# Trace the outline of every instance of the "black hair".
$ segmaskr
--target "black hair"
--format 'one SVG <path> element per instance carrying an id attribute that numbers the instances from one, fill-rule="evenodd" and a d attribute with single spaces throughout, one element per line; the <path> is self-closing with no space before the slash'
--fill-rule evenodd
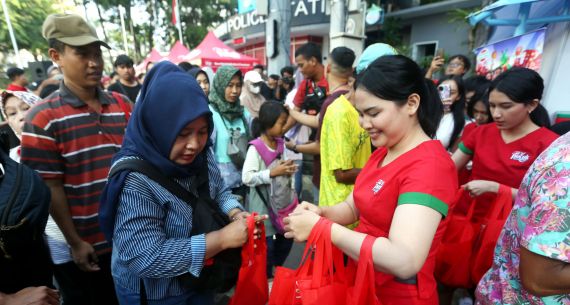
<path id="1" fill-rule="evenodd" d="M 464 82 L 465 92 L 473 92 L 471 91 L 478 92 L 482 88 L 488 89 L 489 84 L 490 85 L 491 81 L 489 80 L 484 76 L 479 75 L 475 75 L 465 79 Z"/>
<path id="2" fill-rule="evenodd" d="M 280 71 L 281 76 L 285 75 L 283 74 L 286 73 L 287 73 L 291 75 L 294 75 L 294 71 L 295 72 L 293 67 L 291 66 L 287 66 L 283 67 Z"/>
<path id="3" fill-rule="evenodd" d="M 118 74 L 114 71 L 110 73 L 110 78 L 112 79 L 113 78 Z"/>
<path id="4" fill-rule="evenodd" d="M 178 64 L 178 68 L 179 67 L 183 70 L 187 72 L 191 69 L 195 67 L 196 66 L 188 62 L 181 62 Z"/>
<path id="5" fill-rule="evenodd" d="M 457 139 L 461 133 L 465 124 L 465 109 L 466 105 L 465 90 L 462 77 L 458 75 L 451 75 L 444 78 L 439 81 L 440 84 L 445 81 L 450 80 L 455 82 L 458 88 L 459 100 L 453 102 L 450 107 L 450 111 L 453 115 L 454 125 L 449 144 L 446 148 L 449 150 L 452 148 L 454 143 Z"/>
<path id="6" fill-rule="evenodd" d="M 420 95 L 420 104 L 417 112 L 417 116 L 419 123 L 423 130 L 429 137 L 433 138 L 436 132 L 443 113 L 443 106 L 439 97 L 437 89 L 431 80 L 425 79 L 420 67 L 412 60 L 402 55 L 387 55 L 378 58 L 374 61 L 363 71 L 356 77 L 356 88 L 361 88 L 382 99 L 392 101 L 401 107 L 406 104 L 409 96 L 414 93 Z"/>
<path id="7" fill-rule="evenodd" d="M 265 70 L 264 66 L 260 64 L 255 64 L 257 65 L 254 65 L 253 69 L 261 69 L 263 71 Z"/>
<path id="8" fill-rule="evenodd" d="M 14 81 L 17 76 L 20 76 L 24 74 L 26 72 L 22 69 L 17 67 L 12 67 L 8 69 L 6 73 L 8 77 L 11 81 Z"/>
<path id="9" fill-rule="evenodd" d="M 355 55 L 354 51 L 346 47 L 337 47 L 332 50 L 329 57 L 333 62 L 342 68 L 349 69 L 350 67 L 351 69 L 355 59 Z"/>
<path id="10" fill-rule="evenodd" d="M 449 58 L 449 62 L 456 58 L 462 61 L 464 66 L 464 69 L 465 73 L 468 72 L 471 66 L 471 63 L 469 59 L 465 56 L 461 54 L 457 54 L 455 55 L 454 55 Z"/>
<path id="11" fill-rule="evenodd" d="M 570 121 L 565 121 L 557 123 L 553 125 L 552 125 L 550 129 L 554 132 L 561 136 L 565 134 L 570 131 Z"/>
<path id="12" fill-rule="evenodd" d="M 309 60 L 312 56 L 316 59 L 318 63 L 322 63 L 322 56 L 320 47 L 314 43 L 310 42 L 300 46 L 295 52 L 295 57 L 302 56 L 307 60 Z"/>
<path id="13" fill-rule="evenodd" d="M 52 93 L 58 90 L 60 86 L 59 84 L 51 84 L 44 86 L 39 95 L 39 97 L 43 99 L 47 97 Z"/>
<path id="14" fill-rule="evenodd" d="M 134 64 L 133 60 L 127 55 L 123 54 L 118 56 L 117 56 L 113 64 L 114 69 L 115 68 L 119 66 L 124 65 L 128 67 L 132 67 Z"/>
<path id="15" fill-rule="evenodd" d="M 255 138 L 259 137 L 263 133 L 274 126 L 279 118 L 283 113 L 288 114 L 288 110 L 284 106 L 282 103 L 275 101 L 267 101 L 261 105 L 258 117 L 253 119 L 251 127 L 253 137 Z"/>
<path id="16" fill-rule="evenodd" d="M 270 77 L 268 78 L 270 78 L 277 81 L 280 79 L 280 76 L 276 74 L 272 74 L 268 76 Z"/>
<path id="17" fill-rule="evenodd" d="M 49 40 L 48 38 L 48 44 L 49 48 L 53 48 L 54 49 L 58 52 L 60 53 L 64 53 L 66 44 L 54 38 L 50 38 Z"/>
<path id="18" fill-rule="evenodd" d="M 477 93 L 472 97 L 470 101 L 467 105 L 467 113 L 470 118 L 474 119 L 474 109 L 475 105 L 479 102 L 483 103 L 486 108 L 486 113 L 488 117 L 488 119 L 487 123 L 493 122 L 492 121 L 492 115 L 490 111 L 489 98 L 489 94 L 490 93 L 486 92 L 482 95 L 477 95 Z"/>
<path id="19" fill-rule="evenodd" d="M 521 103 L 528 106 L 535 99 L 539 100 L 539 104 L 537 106 L 530 114 L 531 121 L 540 127 L 550 127 L 550 120 L 547 111 L 540 103 L 544 89 L 544 83 L 542 77 L 535 71 L 527 68 L 515 67 L 502 73 L 493 80 L 490 85 L 489 92 L 496 90 L 508 96 L 510 100 L 516 103 Z"/>

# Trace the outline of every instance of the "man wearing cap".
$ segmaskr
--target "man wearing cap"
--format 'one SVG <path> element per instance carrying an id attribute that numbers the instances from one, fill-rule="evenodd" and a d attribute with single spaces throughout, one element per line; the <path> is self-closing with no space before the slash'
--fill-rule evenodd
<path id="1" fill-rule="evenodd" d="M 54 274 L 59 285 L 64 304 L 117 304 L 110 268 L 111 258 L 111 244 L 106 241 L 100 229 L 98 220 L 99 198 L 106 181 L 113 155 L 120 149 L 127 121 L 126 112 L 130 112 L 131 105 L 125 96 L 103 92 L 100 87 L 103 65 L 101 46 L 110 47 L 98 38 L 94 28 L 79 16 L 67 14 L 55 14 L 47 16 L 42 28 L 42 34 L 48 41 L 50 58 L 62 70 L 63 78 L 59 90 L 51 94 L 28 112 L 22 137 L 21 161 L 38 172 L 52 191 L 50 213 L 63 235 L 46 230 L 47 237 L 59 242 L 54 249 L 50 243 L 54 264 Z M 69 245 L 67 252 L 73 260 L 65 263 L 65 253 L 58 252 L 61 256 L 53 256 L 55 248 L 60 249 L 65 242 Z"/>
<path id="2" fill-rule="evenodd" d="M 141 86 L 136 77 L 135 73 L 133 60 L 129 56 L 125 55 L 119 55 L 116 59 L 113 65 L 115 71 L 119 77 L 119 80 L 108 87 L 108 91 L 112 91 L 120 93 L 125 95 L 129 97 L 130 101 L 135 102 L 138 94 L 141 88 Z"/>
<path id="3" fill-rule="evenodd" d="M 6 73 L 11 82 L 7 87 L 6 90 L 11 91 L 18 91 L 29 92 L 29 91 L 26 87 L 29 83 L 24 71 L 24 70 L 21 69 L 16 67 L 13 67 L 8 69 Z"/>

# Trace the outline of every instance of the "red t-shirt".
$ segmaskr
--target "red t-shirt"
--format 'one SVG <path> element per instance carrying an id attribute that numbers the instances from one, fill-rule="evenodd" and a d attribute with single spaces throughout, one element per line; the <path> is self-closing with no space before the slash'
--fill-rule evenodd
<path id="1" fill-rule="evenodd" d="M 472 156 L 473 163 L 472 176 L 472 180 L 488 180 L 498 182 L 513 188 L 518 188 L 526 172 L 530 166 L 542 151 L 548 147 L 559 136 L 553 132 L 543 127 L 542 127 L 517 140 L 510 143 L 505 143 L 499 130 L 494 123 L 479 126 L 459 143 L 459 149 L 463 152 Z"/>
<path id="2" fill-rule="evenodd" d="M 385 166 L 379 167 L 387 152 L 387 148 L 379 148 L 373 153 L 356 180 L 353 195 L 356 206 L 360 214 L 360 221 L 356 231 L 368 234 L 377 237 L 388 237 L 394 213 L 398 205 L 407 204 L 417 204 L 430 207 L 446 216 L 451 205 L 458 187 L 456 169 L 449 155 L 439 141 L 431 140 L 423 143 L 402 155 Z M 377 294 L 380 301 L 386 304 L 388 300 L 398 300 L 389 304 L 430 304 L 437 299 L 436 284 L 433 274 L 435 263 L 435 255 L 439 246 L 447 222 L 444 218 L 437 230 L 425 263 L 417 276 L 417 284 L 405 284 L 398 281 L 393 276 L 380 272 L 376 272 L 376 280 Z"/>
<path id="3" fill-rule="evenodd" d="M 30 91 L 26 88 L 12 83 L 7 86 L 6 90 L 11 91 L 19 91 L 28 92 Z"/>
<path id="4" fill-rule="evenodd" d="M 521 182 L 525 174 L 530 166 L 534 161 L 559 135 L 543 127 L 536 130 L 517 140 L 510 143 L 505 143 L 498 128 L 494 122 L 477 127 L 459 144 L 459 149 L 463 152 L 472 156 L 473 163 L 471 176 L 471 180 L 485 180 L 494 181 L 512 188 L 519 188 Z M 475 209 L 475 216 L 476 218 L 485 216 L 486 212 L 494 200 L 495 195 L 488 193 L 477 197 L 477 206 Z M 469 198 L 464 198 L 458 206 L 459 211 L 465 211 L 467 207 L 465 201 Z"/>
<path id="5" fill-rule="evenodd" d="M 304 79 L 300 84 L 297 91 L 293 101 L 296 107 L 301 108 L 302 105 L 306 95 L 307 95 L 306 89 L 308 86 L 308 93 L 312 93 L 313 91 L 312 80 L 310 80 Z M 323 76 L 323 78 L 316 83 L 316 86 L 321 88 L 325 88 L 327 95 L 329 88 L 328 83 L 326 79 L 327 78 Z"/>

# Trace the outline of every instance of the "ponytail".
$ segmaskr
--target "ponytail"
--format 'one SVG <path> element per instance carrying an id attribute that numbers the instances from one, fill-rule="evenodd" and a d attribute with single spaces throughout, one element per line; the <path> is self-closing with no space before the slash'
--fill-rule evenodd
<path id="1" fill-rule="evenodd" d="M 261 136 L 261 125 L 259 119 L 260 118 L 254 118 L 251 123 L 251 129 L 252 137 L 255 138 Z"/>
<path id="2" fill-rule="evenodd" d="M 443 115 L 443 105 L 437 88 L 432 80 L 425 78 L 424 77 L 425 96 L 420 104 L 420 108 L 418 110 L 418 119 L 423 130 L 430 138 L 434 138 L 442 117 Z"/>
<path id="3" fill-rule="evenodd" d="M 550 123 L 550 119 L 549 115 L 547 111 L 543 105 L 539 103 L 535 109 L 530 113 L 530 117 L 533 123 L 541 127 L 550 128 L 551 124 Z"/>

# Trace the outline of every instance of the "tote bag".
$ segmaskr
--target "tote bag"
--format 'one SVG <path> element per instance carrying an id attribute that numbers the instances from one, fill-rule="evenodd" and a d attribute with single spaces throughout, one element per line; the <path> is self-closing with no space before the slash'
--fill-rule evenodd
<path id="1" fill-rule="evenodd" d="M 436 255 L 436 264 L 434 274 L 436 279 L 441 283 L 448 286 L 453 287 L 472 288 L 473 286 L 470 275 L 471 265 L 471 259 L 473 251 L 473 245 L 477 237 L 480 225 L 473 222 L 473 217 L 476 204 L 474 199 L 471 199 L 470 206 L 466 215 L 453 211 L 451 212 L 449 221 Z M 458 191 L 454 200 L 456 202 L 468 193 L 461 188 Z"/>
<path id="2" fill-rule="evenodd" d="M 513 205 L 512 198 L 511 188 L 500 184 L 498 193 L 492 207 L 480 225 L 480 229 L 477 240 L 474 245 L 472 260 L 471 276 L 472 282 L 476 285 L 483 276 L 492 265 L 494 250 L 503 227 L 509 215 Z"/>
<path id="3" fill-rule="evenodd" d="M 248 241 L 242 248 L 242 263 L 239 271 L 239 275 L 234 295 L 233 295 L 228 304 L 231 305 L 265 305 L 268 300 L 268 284 L 266 271 L 267 263 L 267 246 L 265 238 L 254 239 L 255 219 L 258 213 L 253 213 L 247 218 L 248 236 Z M 265 236 L 265 228 L 262 222 L 260 236 Z"/>
<path id="4" fill-rule="evenodd" d="M 375 280 L 375 272 L 373 262 L 372 250 L 374 242 L 376 238 L 367 234 L 362 244 L 360 251 L 359 259 L 357 265 L 356 275 L 354 285 L 348 289 L 346 304 L 357 305 L 381 305 L 381 304 L 376 295 Z"/>
<path id="5" fill-rule="evenodd" d="M 332 222 L 321 218 L 311 231 L 304 252 L 302 262 L 297 270 L 293 270 L 279 266 L 276 270 L 273 286 L 269 300 L 269 305 L 341 305 L 345 304 L 347 287 L 345 276 L 345 271 L 342 256 L 342 252 L 332 245 L 330 237 Z"/>

